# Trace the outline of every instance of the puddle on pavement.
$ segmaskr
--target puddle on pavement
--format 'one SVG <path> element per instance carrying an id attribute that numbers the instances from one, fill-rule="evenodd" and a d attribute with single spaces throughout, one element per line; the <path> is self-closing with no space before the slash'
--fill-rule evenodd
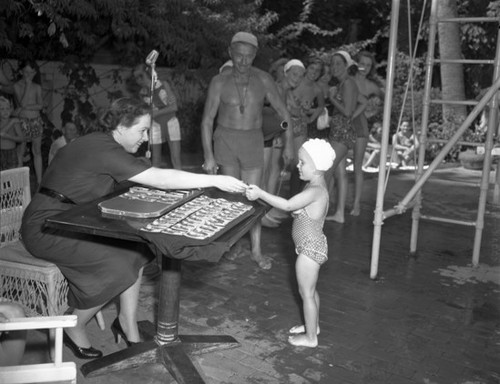
<path id="1" fill-rule="evenodd" d="M 478 284 L 479 282 L 484 283 L 493 283 L 500 286 L 500 266 L 490 266 L 483 264 L 479 264 L 478 267 L 468 266 L 464 267 L 456 266 L 449 266 L 443 269 L 438 269 L 437 272 L 442 276 L 452 278 L 455 283 L 460 285 L 468 283 Z"/>

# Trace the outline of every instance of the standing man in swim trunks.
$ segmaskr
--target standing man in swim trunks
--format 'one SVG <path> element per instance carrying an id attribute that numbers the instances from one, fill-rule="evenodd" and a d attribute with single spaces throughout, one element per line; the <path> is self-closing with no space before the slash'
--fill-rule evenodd
<path id="1" fill-rule="evenodd" d="M 290 116 L 285 104 L 279 94 L 273 78 L 266 72 L 252 66 L 258 50 L 258 42 L 255 36 L 246 32 L 238 32 L 233 36 L 229 49 L 229 54 L 233 64 L 232 70 L 222 72 L 211 79 L 201 125 L 204 160 L 203 168 L 207 173 L 215 174 L 220 167 L 221 173 L 239 178 L 249 184 L 260 185 L 264 159 L 264 141 L 262 129 L 262 112 L 265 99 L 267 99 L 283 120 L 283 127 L 290 127 Z M 251 246 L 251 257 L 263 269 L 271 269 L 271 261 L 263 256 L 261 250 L 261 226 L 260 222 L 250 230 Z M 291 130 L 287 130 L 284 154 L 284 160 L 287 165 L 293 158 L 293 139 Z M 216 129 L 214 133 L 214 121 L 217 115 Z"/>

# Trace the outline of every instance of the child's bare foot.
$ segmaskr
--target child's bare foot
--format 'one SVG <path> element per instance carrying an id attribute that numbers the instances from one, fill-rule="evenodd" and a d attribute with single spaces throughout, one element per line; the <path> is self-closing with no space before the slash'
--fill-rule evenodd
<path id="1" fill-rule="evenodd" d="M 260 253 L 254 253 L 252 252 L 250 258 L 255 261 L 261 269 L 266 270 L 267 270 L 271 269 L 272 265 L 271 261 L 269 258 L 265 257 Z"/>
<path id="2" fill-rule="evenodd" d="M 338 223 L 344 223 L 344 215 L 340 213 L 336 213 L 333 215 L 326 216 L 325 220 L 328 221 L 334 221 Z"/>
<path id="3" fill-rule="evenodd" d="M 313 339 L 309 339 L 305 334 L 299 334 L 301 335 L 289 336 L 288 341 L 291 344 L 295 346 L 299 346 L 310 347 L 312 348 L 317 347 L 318 343 L 317 336 Z"/>
<path id="4" fill-rule="evenodd" d="M 305 333 L 305 326 L 303 325 L 297 325 L 293 327 L 289 330 L 289 333 L 294 334 L 301 334 Z M 317 335 L 321 334 L 320 333 L 320 329 L 318 325 L 317 327 Z"/>

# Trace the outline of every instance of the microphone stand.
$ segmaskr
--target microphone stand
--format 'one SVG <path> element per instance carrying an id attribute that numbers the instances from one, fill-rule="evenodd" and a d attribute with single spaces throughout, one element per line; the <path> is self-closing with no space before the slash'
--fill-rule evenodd
<path id="1" fill-rule="evenodd" d="M 154 114 L 153 93 L 157 77 L 155 69 L 155 64 L 154 62 L 150 64 L 151 70 L 150 95 L 149 93 L 150 103 L 150 113 L 151 115 L 149 131 L 149 137 L 146 154 L 147 158 L 151 159 L 152 165 L 157 166 L 158 165 L 153 163 L 152 150 L 153 126 L 154 122 L 153 118 Z"/>

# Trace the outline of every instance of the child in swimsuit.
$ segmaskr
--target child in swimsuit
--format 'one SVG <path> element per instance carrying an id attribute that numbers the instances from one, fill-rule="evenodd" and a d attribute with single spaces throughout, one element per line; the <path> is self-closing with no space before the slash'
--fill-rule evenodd
<path id="1" fill-rule="evenodd" d="M 17 152 L 17 146 L 24 141 L 24 137 L 19 119 L 11 117 L 12 108 L 10 100 L 0 95 L 0 170 L 4 170 L 19 167 L 22 165 L 22 161 Z"/>
<path id="2" fill-rule="evenodd" d="M 289 343 L 296 346 L 316 347 L 318 343 L 319 325 L 319 297 L 316 287 L 320 267 L 327 259 L 327 241 L 323 231 L 323 224 L 328 211 L 329 197 L 324 174 L 333 164 L 335 157 L 335 152 L 327 141 L 320 139 L 309 139 L 300 148 L 298 154 L 299 162 L 297 166 L 301 179 L 308 183 L 301 192 L 289 199 L 283 198 L 266 192 L 254 185 L 250 185 L 246 191 L 246 195 L 249 200 L 255 200 L 259 198 L 271 205 L 285 211 L 292 211 L 294 215 L 292 235 L 298 257 L 295 266 L 300 295 L 302 296 L 305 325 L 294 326 L 290 331 Z"/>
<path id="3" fill-rule="evenodd" d="M 33 162 L 37 185 L 39 186 L 41 182 L 43 169 L 42 154 L 41 150 L 43 133 L 45 126 L 41 113 L 43 106 L 42 90 L 41 86 L 38 82 L 40 76 L 38 64 L 33 60 L 27 60 L 20 63 L 19 67 L 21 71 L 22 78 L 14 84 L 13 89 L 18 108 L 16 110 L 17 116 L 21 121 L 22 130 L 26 141 L 31 143 L 31 150 L 33 157 Z M 24 141 L 18 148 L 20 155 L 23 155 L 26 147 Z"/>

